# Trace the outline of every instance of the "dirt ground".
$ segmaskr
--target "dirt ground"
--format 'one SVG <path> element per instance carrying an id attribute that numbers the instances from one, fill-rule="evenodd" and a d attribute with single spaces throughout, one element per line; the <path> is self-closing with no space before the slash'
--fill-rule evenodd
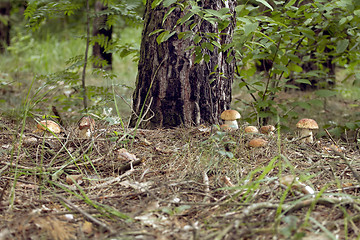
<path id="1" fill-rule="evenodd" d="M 360 162 L 359 147 L 357 143 L 338 140 L 332 141 L 329 136 L 316 139 L 313 144 L 303 144 L 295 133 L 283 133 L 279 131 L 271 135 L 245 133 L 243 128 L 230 132 L 223 132 L 213 127 L 207 127 L 148 130 L 123 129 L 118 126 L 110 126 L 103 122 L 97 122 L 96 129 L 90 139 L 79 138 L 75 126 L 66 126 L 56 138 L 34 133 L 36 122 L 29 120 L 23 125 L 1 118 L 0 149 L 0 239 L 236 239 L 360 239 Z M 267 146 L 258 148 L 248 148 L 248 141 L 256 136 L 268 140 Z"/>

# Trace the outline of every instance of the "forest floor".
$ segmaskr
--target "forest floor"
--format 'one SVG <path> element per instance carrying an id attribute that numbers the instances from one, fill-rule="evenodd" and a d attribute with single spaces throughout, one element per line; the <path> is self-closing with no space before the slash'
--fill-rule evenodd
<path id="1" fill-rule="evenodd" d="M 57 137 L 44 137 L 34 132 L 36 124 L 33 120 L 27 121 L 22 131 L 22 125 L 3 117 L 0 121 L 0 239 L 236 239 L 360 239 L 360 163 L 359 144 L 354 139 L 345 141 L 340 139 L 331 140 L 330 135 L 319 138 L 312 144 L 302 144 L 294 132 L 283 133 L 279 131 L 272 135 L 248 134 L 243 131 L 244 126 L 233 132 L 222 132 L 213 127 L 205 127 L 148 130 L 142 129 L 124 129 L 99 121 L 91 139 L 78 138 L 75 125 L 66 126 Z M 268 146 L 260 148 L 249 148 L 247 144 L 255 135 L 268 140 Z"/>

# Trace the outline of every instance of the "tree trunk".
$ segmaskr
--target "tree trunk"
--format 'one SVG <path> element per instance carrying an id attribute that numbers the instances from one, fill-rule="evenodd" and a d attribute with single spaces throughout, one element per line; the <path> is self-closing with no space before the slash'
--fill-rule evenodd
<path id="1" fill-rule="evenodd" d="M 144 18 L 144 23 L 136 88 L 133 95 L 133 109 L 135 113 L 132 117 L 130 125 L 135 126 L 140 117 L 145 117 L 141 123 L 141 127 L 153 128 L 158 127 L 191 126 L 204 123 L 211 124 L 219 124 L 219 117 L 222 111 L 229 108 L 231 101 L 231 88 L 234 72 L 234 61 L 229 60 L 233 55 L 232 49 L 222 52 L 215 46 L 213 51 L 203 48 L 201 53 L 209 55 L 210 60 L 195 63 L 195 53 L 187 48 L 191 46 L 200 46 L 204 43 L 210 43 L 204 36 L 198 44 L 194 44 L 193 38 L 179 39 L 177 35 L 181 32 L 189 31 L 189 24 L 177 25 L 178 19 L 184 16 L 184 12 L 179 8 L 175 8 L 162 24 L 164 16 L 172 6 L 165 8 L 161 5 L 152 10 L 151 5 L 152 1 L 147 1 Z M 203 0 L 198 2 L 199 6 L 205 9 L 218 10 L 225 7 L 229 8 L 231 13 L 230 24 L 221 33 L 218 29 L 217 25 L 200 19 L 196 16 L 190 20 L 199 23 L 192 31 L 202 36 L 209 33 L 214 33 L 218 35 L 217 43 L 222 45 L 231 43 L 235 24 L 234 9 L 236 0 L 220 1 Z M 159 45 L 156 41 L 158 34 L 148 35 L 158 29 L 173 31 L 175 26 L 175 35 Z"/>
<path id="2" fill-rule="evenodd" d="M 93 63 L 93 67 L 96 68 L 101 68 L 103 67 L 101 63 L 98 62 L 100 61 L 106 61 L 107 65 L 104 68 L 108 70 L 112 70 L 112 53 L 110 53 L 106 52 L 105 46 L 101 46 L 100 44 L 96 42 L 93 46 L 93 55 L 95 58 L 95 62 Z M 107 16 L 103 15 L 100 16 L 96 17 L 95 16 L 93 27 L 93 36 L 95 37 L 99 35 L 99 36 L 103 36 L 106 38 L 108 42 L 111 40 L 112 36 L 112 27 L 110 27 L 106 26 Z M 101 1 L 96 1 L 95 4 L 95 12 L 98 13 L 102 11 L 107 9 L 107 7 L 102 4 Z"/>
<path id="3" fill-rule="evenodd" d="M 10 45 L 10 17 L 11 3 L 9 2 L 0 2 L 0 53 L 3 53 L 6 47 Z"/>

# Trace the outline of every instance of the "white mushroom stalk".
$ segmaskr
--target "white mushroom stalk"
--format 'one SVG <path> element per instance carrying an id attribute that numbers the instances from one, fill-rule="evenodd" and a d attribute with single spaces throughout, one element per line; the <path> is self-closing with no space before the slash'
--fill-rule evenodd
<path id="1" fill-rule="evenodd" d="M 296 125 L 297 128 L 300 129 L 300 134 L 301 142 L 306 143 L 313 143 L 313 131 L 319 128 L 318 125 L 315 120 L 306 118 L 300 120 L 299 121 Z"/>
<path id="2" fill-rule="evenodd" d="M 79 121 L 79 125 L 78 123 L 79 129 L 79 133 L 80 137 L 85 138 L 90 138 L 92 134 L 95 129 L 95 121 L 91 118 L 88 116 L 83 116 Z"/>
<path id="3" fill-rule="evenodd" d="M 238 124 L 236 120 L 225 120 L 224 123 L 226 125 L 230 127 L 231 128 L 236 129 L 240 128 L 238 126 Z"/>
<path id="4" fill-rule="evenodd" d="M 241 117 L 240 113 L 235 110 L 224 110 L 226 111 L 222 112 L 221 116 L 220 116 L 223 121 L 224 119 L 224 125 L 226 125 L 235 130 L 239 128 L 238 126 L 237 119 L 240 119 Z"/>
<path id="5" fill-rule="evenodd" d="M 313 134 L 311 129 L 301 129 L 300 132 L 300 138 L 304 138 L 300 140 L 303 142 L 312 143 L 313 143 Z"/>

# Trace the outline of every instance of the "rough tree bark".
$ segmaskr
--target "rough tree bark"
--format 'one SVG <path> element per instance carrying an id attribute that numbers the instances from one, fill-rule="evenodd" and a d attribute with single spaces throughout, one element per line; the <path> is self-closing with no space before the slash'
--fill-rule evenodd
<path id="1" fill-rule="evenodd" d="M 195 45 L 192 39 L 180 40 L 176 34 L 182 32 L 189 31 L 189 26 L 177 25 L 177 20 L 185 14 L 180 8 L 176 8 L 167 18 L 162 25 L 164 16 L 172 6 L 165 8 L 161 5 L 152 10 L 151 5 L 152 1 L 147 1 L 144 17 L 144 23 L 136 88 L 133 95 L 133 109 L 135 113 L 129 125 L 135 126 L 141 113 L 147 112 L 143 119 L 151 118 L 147 121 L 141 122 L 141 127 L 153 128 L 160 127 L 189 126 L 198 125 L 204 123 L 217 124 L 222 111 L 229 108 L 231 101 L 231 88 L 234 72 L 234 61 L 227 62 L 228 57 L 234 53 L 230 49 L 224 52 L 215 47 L 213 52 L 203 48 L 202 53 L 210 55 L 210 62 L 202 61 L 198 64 L 194 64 L 195 54 L 187 47 Z M 220 37 L 216 40 L 221 45 L 231 43 L 235 24 L 234 12 L 235 0 L 224 1 L 202 0 L 197 3 L 205 9 L 218 10 L 225 7 L 229 8 L 232 15 L 230 25 L 220 33 L 216 24 L 203 21 L 191 31 L 199 33 L 217 33 Z M 148 35 L 157 29 L 174 30 L 174 26 L 177 33 L 166 41 L 159 45 L 156 41 L 158 34 Z M 204 37 L 197 46 L 207 41 Z M 197 17 L 193 17 L 193 21 L 202 21 Z"/>
<path id="2" fill-rule="evenodd" d="M 10 22 L 9 20 L 11 7 L 11 3 L 9 2 L 0 2 L 0 53 L 3 53 L 6 47 L 10 45 Z"/>
<path id="3" fill-rule="evenodd" d="M 93 36 L 102 35 L 104 36 L 110 41 L 112 37 L 112 27 L 110 27 L 106 26 L 107 16 L 103 15 L 99 16 L 94 19 L 93 28 Z M 93 46 L 93 56 L 101 60 L 105 60 L 107 62 L 107 66 L 105 66 L 105 69 L 110 70 L 112 69 L 112 53 L 110 53 L 106 52 L 104 47 L 100 46 L 100 44 L 96 43 Z M 107 9 L 107 7 L 103 5 L 101 1 L 96 1 L 95 4 L 95 12 L 98 13 L 102 11 Z M 97 64 L 96 61 L 93 65 L 94 68 L 102 68 L 101 64 Z"/>

